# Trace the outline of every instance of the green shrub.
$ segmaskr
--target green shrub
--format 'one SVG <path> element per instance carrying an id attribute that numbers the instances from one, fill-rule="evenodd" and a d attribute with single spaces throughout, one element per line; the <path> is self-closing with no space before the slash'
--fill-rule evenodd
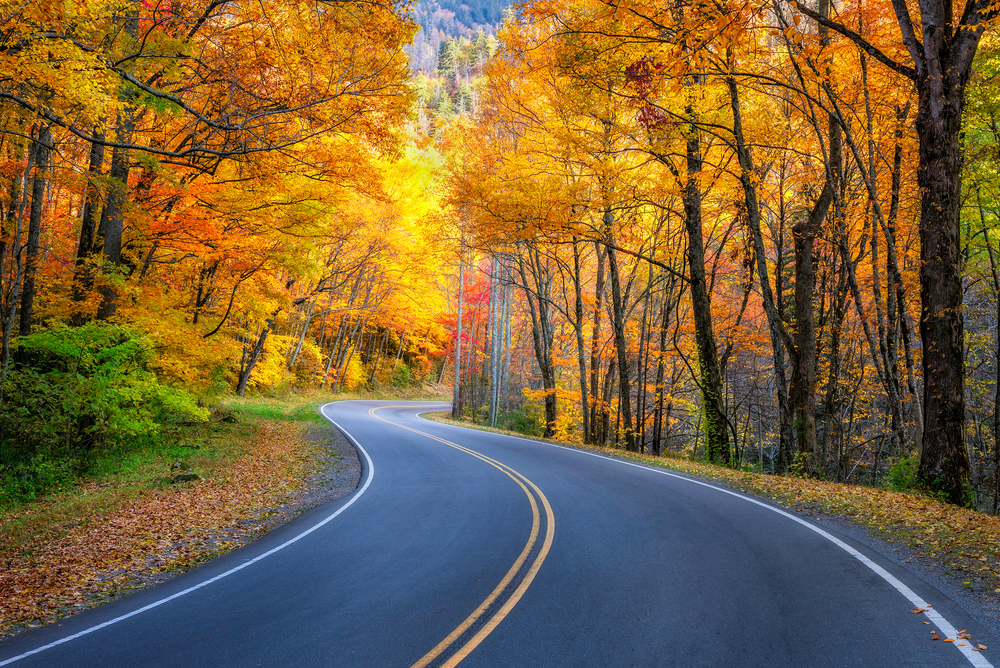
<path id="1" fill-rule="evenodd" d="M 545 432 L 545 423 L 544 406 L 540 402 L 527 400 L 522 403 L 520 407 L 506 414 L 502 414 L 499 421 L 507 429 L 533 437 L 541 437 Z"/>
<path id="2" fill-rule="evenodd" d="M 392 383 L 395 387 L 408 387 L 411 383 L 411 369 L 405 363 L 398 366 L 393 374 Z"/>
<path id="3" fill-rule="evenodd" d="M 36 452 L 27 458 L 13 458 L 6 450 L 6 444 L 0 444 L 0 462 L 8 462 L 0 465 L 0 509 L 15 505 L 21 501 L 33 499 L 51 491 L 68 486 L 74 479 L 77 466 L 74 461 L 66 457 L 54 457 L 42 452 Z"/>
<path id="4" fill-rule="evenodd" d="M 4 389 L 4 400 L 0 408 L 0 432 L 3 438 L 33 449 L 84 450 L 99 445 L 122 445 L 133 439 L 157 433 L 162 422 L 207 420 L 207 410 L 198 407 L 186 392 L 161 384 L 149 367 L 156 354 L 149 339 L 120 326 L 101 323 L 93 323 L 77 328 L 60 326 L 21 338 L 18 343 L 21 363 L 12 369 Z"/>
<path id="5" fill-rule="evenodd" d="M 919 464 L 919 455 L 913 455 L 906 457 L 902 457 L 896 460 L 891 461 L 888 473 L 888 487 L 895 491 L 907 491 L 918 487 L 917 475 Z"/>

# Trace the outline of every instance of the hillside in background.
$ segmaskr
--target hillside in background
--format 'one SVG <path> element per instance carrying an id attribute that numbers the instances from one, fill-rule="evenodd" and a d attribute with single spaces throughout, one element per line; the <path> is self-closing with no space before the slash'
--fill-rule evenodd
<path id="1" fill-rule="evenodd" d="M 496 30 L 510 10 L 506 0 L 483 0 L 469 4 L 460 4 L 454 1 L 422 0 L 413 8 L 413 18 L 420 27 L 411 45 L 405 47 L 409 59 L 417 101 L 417 127 L 424 136 L 435 135 L 439 127 L 454 117 L 475 112 L 478 107 L 478 81 L 483 65 L 497 50 Z"/>
<path id="2" fill-rule="evenodd" d="M 413 9 L 413 18 L 420 27 L 412 44 L 406 48 L 413 71 L 431 75 L 438 69 L 438 59 L 443 44 L 450 39 L 464 38 L 474 42 L 479 32 L 492 37 L 496 33 L 496 26 L 502 22 L 505 9 L 509 6 L 508 0 L 471 0 L 465 3 L 454 0 L 420 0 Z"/>

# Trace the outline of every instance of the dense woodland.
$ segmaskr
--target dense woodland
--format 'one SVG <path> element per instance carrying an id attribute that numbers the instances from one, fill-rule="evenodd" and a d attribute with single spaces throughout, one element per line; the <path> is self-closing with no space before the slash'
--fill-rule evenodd
<path id="1" fill-rule="evenodd" d="M 1000 492 L 1000 272 L 998 157 L 995 9 L 974 0 L 950 17 L 947 3 L 806 4 L 780 1 L 692 2 L 666 8 L 600 0 L 550 0 L 504 12 L 501 6 L 308 1 L 143 3 L 93 0 L 75 3 L 3 3 L 0 166 L 0 473 L 32 494 L 48 466 L 85 471 L 88 452 L 156 437 L 169 422 L 206 420 L 214 396 L 317 387 L 330 390 L 454 383 L 454 414 L 559 439 L 857 483 L 923 488 L 953 502 L 996 511 Z"/>
<path id="2" fill-rule="evenodd" d="M 64 468 L 85 467 L 88 452 L 155 437 L 164 423 L 205 419 L 218 392 L 270 392 L 295 385 L 342 389 L 436 378 L 442 347 L 447 345 L 446 293 L 439 287 L 441 246 L 453 237 L 438 204 L 439 153 L 414 134 L 412 84 L 404 48 L 416 28 L 393 4 L 289 1 L 251 5 L 233 2 L 142 3 L 97 0 L 85 3 L 3 3 L 1 188 L 0 302 L 0 468 L 29 492 Z"/>

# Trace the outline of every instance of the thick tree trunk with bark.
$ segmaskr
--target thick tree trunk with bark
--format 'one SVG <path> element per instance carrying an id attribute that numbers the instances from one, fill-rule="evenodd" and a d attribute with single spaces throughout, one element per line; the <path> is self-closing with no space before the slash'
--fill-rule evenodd
<path id="1" fill-rule="evenodd" d="M 687 257 L 698 361 L 707 457 L 710 462 L 725 464 L 730 463 L 730 449 L 725 409 L 723 403 L 723 389 L 711 314 L 711 299 L 706 280 L 701 199 L 701 191 L 697 179 L 702 169 L 702 159 L 699 139 L 696 128 L 691 126 L 687 140 L 687 180 L 684 200 L 685 222 L 688 244 Z"/>
<path id="2" fill-rule="evenodd" d="M 816 278 L 813 259 L 817 232 L 832 199 L 833 188 L 827 183 L 807 220 L 795 225 L 793 229 L 795 260 L 795 285 L 794 290 L 795 312 L 795 340 L 790 390 L 790 399 L 799 463 L 807 472 L 812 473 L 816 468 L 816 452 L 817 448 L 815 410 L 816 372 L 816 336 L 813 306 Z"/>
<path id="3" fill-rule="evenodd" d="M 86 261 L 98 251 L 97 224 L 97 214 L 100 204 L 100 193 L 97 183 L 103 168 L 105 146 L 97 140 L 91 144 L 86 188 L 81 219 L 81 232 L 76 257 L 73 287 L 73 301 L 78 303 L 86 299 L 86 295 L 93 285 L 92 266 Z M 73 326 L 83 325 L 87 319 L 85 314 L 75 311 L 69 320 Z M 103 135 L 95 128 L 95 136 L 99 139 L 103 139 Z"/>
<path id="4" fill-rule="evenodd" d="M 124 103 L 117 116 L 116 129 L 116 145 L 112 153 L 109 184 L 105 206 L 101 218 L 101 228 L 103 235 L 103 253 L 105 261 L 110 264 L 105 269 L 105 273 L 114 273 L 122 263 L 122 246 L 124 230 L 124 214 L 128 193 L 131 165 L 130 152 L 124 145 L 131 144 L 134 132 L 133 106 L 129 103 L 135 96 L 134 90 L 124 88 L 119 95 Z M 109 320 L 117 310 L 118 289 L 115 284 L 118 277 L 113 277 L 101 286 L 102 301 L 97 313 L 98 320 Z M 124 20 L 124 30 L 135 39 L 138 34 L 138 11 L 131 11 Z"/>
<path id="5" fill-rule="evenodd" d="M 77 263 L 91 255 L 97 250 L 97 212 L 99 208 L 101 195 L 97 182 L 103 169 L 105 145 L 96 140 L 91 145 L 87 175 L 88 179 L 85 191 L 83 208 L 81 218 L 81 230 L 77 253 Z M 95 136 L 99 139 L 103 139 L 103 135 L 99 130 L 95 130 Z"/>
<path id="6" fill-rule="evenodd" d="M 117 147 L 113 150 L 107 199 L 101 218 L 101 229 L 103 233 L 103 253 L 105 260 L 109 264 L 104 273 L 114 272 L 122 263 L 122 247 L 124 224 L 124 212 L 127 196 L 130 171 L 130 152 L 126 149 Z M 112 317 L 117 309 L 118 289 L 113 285 L 115 278 L 101 286 L 102 301 L 97 314 L 97 319 L 106 320 Z M 127 107 L 119 116 L 117 135 L 117 142 L 122 143 L 130 142 L 134 127 L 130 111 Z"/>
<path id="7" fill-rule="evenodd" d="M 964 80 L 961 86 L 953 85 L 936 96 L 925 90 L 920 90 L 920 104 L 916 124 L 920 139 L 918 181 L 921 192 L 921 312 L 920 333 L 923 346 L 924 406 L 926 416 L 919 476 L 930 487 L 944 492 L 952 503 L 965 503 L 968 488 L 969 462 L 965 444 L 964 341 L 963 300 L 961 278 L 960 209 L 962 159 L 959 140 L 964 93 Z M 923 89 L 933 88 L 932 84 L 924 84 Z"/>
<path id="8" fill-rule="evenodd" d="M 552 356 L 554 330 L 550 315 L 550 304 L 551 276 L 547 267 L 542 262 L 537 249 L 529 247 L 518 259 L 518 267 L 529 308 L 532 325 L 532 340 L 545 394 L 545 428 L 544 437 L 551 438 L 555 433 L 555 425 L 557 417 L 557 402 L 555 372 L 555 366 Z M 532 284 L 529 284 L 525 267 L 526 259 L 531 269 Z"/>
<path id="9" fill-rule="evenodd" d="M 962 306 L 960 223 L 962 154 L 961 147 L 962 114 L 973 61 L 986 25 L 1000 15 L 1000 8 L 987 0 L 969 0 L 957 26 L 954 21 L 952 1 L 926 0 L 920 4 L 919 38 L 906 0 L 891 0 L 902 39 L 912 61 L 912 68 L 897 62 L 850 29 L 815 13 L 796 0 L 795 5 L 813 20 L 848 37 L 879 62 L 916 82 L 918 109 L 915 126 L 919 141 L 918 162 L 918 183 L 921 193 L 920 237 L 921 241 L 921 312 L 920 331 L 923 347 L 924 395 L 924 422 L 922 450 L 918 478 L 928 487 L 943 494 L 951 503 L 962 504 L 968 502 L 970 465 L 965 443 L 964 329 Z"/>

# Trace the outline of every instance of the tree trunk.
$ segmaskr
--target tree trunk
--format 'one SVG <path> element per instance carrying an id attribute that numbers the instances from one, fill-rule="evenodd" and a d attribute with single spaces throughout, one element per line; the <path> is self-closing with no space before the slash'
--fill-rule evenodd
<path id="1" fill-rule="evenodd" d="M 663 429 L 663 422 L 665 418 L 665 351 L 667 339 L 667 331 L 670 320 L 670 312 L 677 302 L 670 300 L 670 292 L 673 284 L 672 280 L 664 290 L 659 331 L 659 340 L 657 360 L 657 369 L 655 385 L 655 399 L 651 453 L 658 457 L 662 451 Z"/>
<path id="2" fill-rule="evenodd" d="M 358 351 L 364 337 L 364 329 L 367 324 L 367 319 L 363 318 L 359 315 L 349 338 L 347 339 L 345 347 L 341 354 L 341 358 L 338 362 L 337 373 L 337 379 L 334 385 L 334 391 L 338 391 L 343 387 L 345 376 L 351 360 Z"/>
<path id="3" fill-rule="evenodd" d="M 326 386 L 331 369 L 341 346 L 346 330 L 347 315 L 346 314 L 340 318 L 340 323 L 337 327 L 336 337 L 332 337 L 333 339 L 331 346 L 330 354 L 328 358 L 320 384 L 320 390 Z"/>
<path id="4" fill-rule="evenodd" d="M 130 88 L 124 88 L 120 94 L 123 104 L 117 116 L 116 129 L 116 145 L 112 152 L 107 199 L 101 218 L 101 228 L 103 232 L 103 253 L 105 261 L 111 265 L 105 267 L 105 273 L 115 273 L 122 264 L 122 248 L 124 221 L 124 211 L 128 194 L 130 170 L 130 151 L 122 146 L 131 143 L 134 131 L 133 107 L 131 102 L 136 92 Z M 106 281 L 101 287 L 102 301 L 97 313 L 98 320 L 107 320 L 114 316 L 117 309 L 118 289 L 115 284 L 119 278 L 115 276 Z M 124 19 L 124 31 L 135 39 L 138 34 L 138 11 L 132 10 Z"/>
<path id="5" fill-rule="evenodd" d="M 83 209 L 81 219 L 81 231 L 74 270 L 73 301 L 77 303 L 84 301 L 93 285 L 93 267 L 86 261 L 98 251 L 97 241 L 97 213 L 100 203 L 100 193 L 97 183 L 103 169 L 105 146 L 98 141 L 91 143 L 88 171 L 88 179 L 85 191 Z M 87 313 L 73 312 L 70 322 L 75 326 L 81 326 L 87 321 Z M 103 133 L 95 128 L 95 137 L 103 140 Z"/>
<path id="6" fill-rule="evenodd" d="M 640 453 L 645 453 L 647 396 L 646 388 L 648 380 L 649 332 L 651 327 L 650 322 L 650 305 L 653 281 L 653 265 L 649 264 L 647 274 L 647 284 L 643 301 L 643 310 L 640 325 L 637 383 L 638 388 L 637 397 L 637 444 Z"/>
<path id="7" fill-rule="evenodd" d="M 581 259 L 577 238 L 573 238 L 573 253 L 574 263 L 573 267 L 574 295 L 574 319 L 573 326 L 576 339 L 580 387 L 583 441 L 585 445 L 591 443 L 590 402 L 587 380 L 587 368 L 585 352 L 584 319 L 583 301 L 582 297 L 583 279 L 581 271 Z"/>
<path id="8" fill-rule="evenodd" d="M 33 317 L 33 307 L 35 292 L 35 278 L 39 262 L 40 240 L 44 202 L 48 176 L 52 137 L 50 126 L 42 125 L 38 131 L 38 135 L 33 142 L 33 151 L 35 155 L 35 169 L 33 178 L 28 233 L 26 243 L 24 273 L 19 319 L 19 336 L 26 336 L 31 333 Z"/>
<path id="9" fill-rule="evenodd" d="M 687 179 L 684 200 L 685 222 L 688 245 L 688 268 L 699 370 L 699 386 L 702 399 L 707 458 L 710 462 L 728 465 L 730 461 L 730 450 L 725 409 L 723 403 L 723 389 L 711 314 L 711 298 L 706 282 L 701 196 L 700 188 L 697 179 L 702 169 L 701 147 L 697 128 L 692 124 L 688 129 L 686 148 Z M 689 107 L 688 114 L 694 113 Z"/>
<path id="10" fill-rule="evenodd" d="M 592 391 L 591 418 L 591 443 L 604 443 L 599 437 L 599 422 L 597 418 L 599 412 L 602 416 L 607 414 L 607 403 L 602 404 L 599 411 L 598 403 L 599 389 L 601 359 L 600 352 L 601 325 L 603 306 L 603 297 L 605 286 L 604 247 L 599 242 L 595 242 L 595 252 L 597 256 L 597 268 L 596 272 L 591 340 L 590 379 L 590 386 Z"/>
<path id="11" fill-rule="evenodd" d="M 951 503 L 964 504 L 969 500 L 969 459 L 965 444 L 964 334 L 960 224 L 962 156 L 961 145 L 962 119 L 967 85 L 978 46 L 986 26 L 1000 14 L 1000 9 L 983 0 L 968 3 L 959 24 L 955 25 L 951 1 L 927 0 L 920 5 L 920 39 L 905 0 L 892 0 L 902 40 L 913 63 L 913 68 L 906 67 L 870 45 L 862 44 L 859 35 L 796 2 L 796 6 L 815 21 L 833 29 L 855 41 L 891 69 L 915 80 L 919 109 L 914 123 L 918 138 L 918 184 L 921 194 L 920 238 L 921 242 L 921 310 L 920 333 L 923 346 L 924 402 L 923 444 L 918 476 L 924 485 L 944 495 Z"/>
<path id="12" fill-rule="evenodd" d="M 611 431 L 610 416 L 610 412 L 611 401 L 615 390 L 614 375 L 616 360 L 609 358 L 607 369 L 605 370 L 603 387 L 602 392 L 602 400 L 605 407 L 602 415 L 602 419 L 600 427 L 600 440 L 597 442 L 603 445 L 607 445 Z"/>
<path id="13" fill-rule="evenodd" d="M 982 203 L 978 201 L 978 205 L 984 240 L 990 265 L 995 310 L 996 326 L 994 330 L 994 404 L 992 414 L 993 421 L 992 428 L 994 464 L 994 480 L 993 513 L 997 514 L 1000 503 L 1000 269 L 994 249 L 989 237 L 988 228 Z M 977 190 L 977 201 L 980 195 Z"/>
<path id="14" fill-rule="evenodd" d="M 101 228 L 103 232 L 103 254 L 106 262 L 111 264 L 105 268 L 105 273 L 114 273 L 122 263 L 122 247 L 124 220 L 124 209 L 127 198 L 130 169 L 130 152 L 126 149 L 116 146 L 112 153 L 107 199 L 101 218 Z M 107 320 L 114 315 L 117 309 L 118 288 L 114 285 L 117 276 L 107 280 L 101 287 L 102 301 L 97 313 L 98 320 Z M 130 109 L 126 107 L 119 115 L 116 137 L 119 143 L 130 142 L 134 127 Z"/>
<path id="15" fill-rule="evenodd" d="M 614 333 L 619 382 L 619 420 L 623 422 L 625 449 L 634 452 L 636 449 L 631 408 L 631 392 L 627 352 L 627 340 L 625 335 L 626 321 L 626 310 L 623 301 L 619 268 L 612 242 L 607 245 L 607 256 L 612 288 L 612 324 Z M 604 214 L 605 233 L 611 240 L 611 232 L 614 221 L 614 213 L 609 207 Z"/>
<path id="16" fill-rule="evenodd" d="M 33 151 L 29 151 L 27 162 L 23 175 L 12 184 L 12 196 L 18 183 L 22 186 L 18 197 L 12 197 L 11 207 L 10 212 L 13 216 L 15 233 L 10 245 L 13 257 L 11 271 L 13 275 L 11 283 L 7 288 L 8 296 L 3 315 L 3 323 L 2 342 L 0 342 L 0 400 L 3 396 L 3 392 L 11 360 L 10 345 L 24 271 L 24 262 L 20 251 L 22 236 L 22 222 L 28 196 L 29 175 L 33 167 Z"/>
<path id="17" fill-rule="evenodd" d="M 237 396 L 244 397 L 250 376 L 262 353 L 271 328 L 274 320 L 281 308 L 279 308 L 267 319 L 263 328 L 257 339 L 255 344 L 247 359 L 245 364 L 241 370 L 239 377 L 237 389 Z"/>
<path id="18" fill-rule="evenodd" d="M 461 253 L 460 262 L 458 281 L 459 281 L 455 349 L 454 372 L 454 383 L 453 392 L 452 415 L 452 419 L 458 419 L 461 414 L 461 350 L 462 332 L 464 284 L 464 253 Z"/>
<path id="19" fill-rule="evenodd" d="M 288 362 L 288 367 L 289 371 L 293 370 L 298 357 L 304 344 L 307 333 L 313 317 L 315 306 L 319 298 L 317 297 L 310 301 L 309 309 L 306 316 L 297 342 Z"/>
<path id="20" fill-rule="evenodd" d="M 551 438 L 555 433 L 555 425 L 557 417 L 557 402 L 555 378 L 555 367 L 552 357 L 552 347 L 554 332 L 549 312 L 550 304 L 551 277 L 547 266 L 543 265 L 537 249 L 529 246 L 526 251 L 531 268 L 533 285 L 529 286 L 523 255 L 518 258 L 518 266 L 522 281 L 532 323 L 532 340 L 545 394 L 545 417 L 546 423 L 544 437 Z"/>
<path id="21" fill-rule="evenodd" d="M 385 347 L 388 341 L 390 335 L 391 329 L 387 327 L 383 336 L 377 348 L 377 351 L 369 381 L 369 386 L 375 387 L 374 386 L 377 376 L 378 367 Z"/>
<path id="22" fill-rule="evenodd" d="M 830 334 L 829 349 L 826 356 L 828 371 L 823 413 L 824 427 L 820 451 L 824 459 L 822 463 L 826 471 L 838 471 L 842 468 L 839 453 L 834 457 L 832 453 L 832 441 L 834 433 L 839 427 L 840 417 L 837 413 L 840 405 L 839 382 L 840 378 L 842 326 L 846 313 L 846 300 L 848 292 L 846 264 L 841 260 L 840 270 L 836 272 L 836 256 L 834 256 L 835 272 L 838 278 L 833 299 L 833 318 L 829 328 Z"/>
<path id="23" fill-rule="evenodd" d="M 920 269 L 921 305 L 920 333 L 923 346 L 924 400 L 925 420 L 919 477 L 928 487 L 943 492 L 951 503 L 963 504 L 967 501 L 970 465 L 965 445 L 964 326 L 962 307 L 960 220 L 962 159 L 959 139 L 964 98 L 964 77 L 960 86 L 945 76 L 945 90 L 936 95 L 930 90 L 938 86 L 928 80 L 918 87 L 920 104 L 915 126 L 920 137 L 918 182 L 921 192 L 921 265 Z"/>
<path id="24" fill-rule="evenodd" d="M 889 282 L 893 287 L 895 311 L 893 315 L 896 326 L 894 330 L 898 332 L 903 343 L 907 390 L 909 397 L 910 411 L 914 424 L 913 432 L 917 454 L 922 453 L 923 417 L 920 397 L 916 390 L 915 367 L 911 344 L 910 323 L 906 308 L 905 288 L 898 263 L 896 232 L 900 195 L 903 145 L 902 147 L 903 128 L 909 113 L 910 104 L 902 108 L 897 108 L 897 124 L 894 134 L 894 153 L 891 180 L 891 193 L 890 208 L 885 231 L 887 247 L 887 273 Z"/>
<path id="25" fill-rule="evenodd" d="M 734 134 L 741 171 L 741 180 L 749 225 L 753 239 L 756 271 L 768 324 L 770 337 L 779 411 L 779 443 L 777 469 L 779 473 L 786 472 L 791 461 L 791 430 L 785 361 L 785 344 L 780 309 L 772 292 L 761 228 L 762 224 L 759 200 L 754 179 L 755 170 L 751 152 L 745 138 L 742 123 L 742 111 L 736 79 L 729 78 L 728 83 L 734 122 Z M 779 244 L 779 263 L 775 280 L 779 297 L 781 292 L 781 270 L 780 257 L 782 250 Z"/>

